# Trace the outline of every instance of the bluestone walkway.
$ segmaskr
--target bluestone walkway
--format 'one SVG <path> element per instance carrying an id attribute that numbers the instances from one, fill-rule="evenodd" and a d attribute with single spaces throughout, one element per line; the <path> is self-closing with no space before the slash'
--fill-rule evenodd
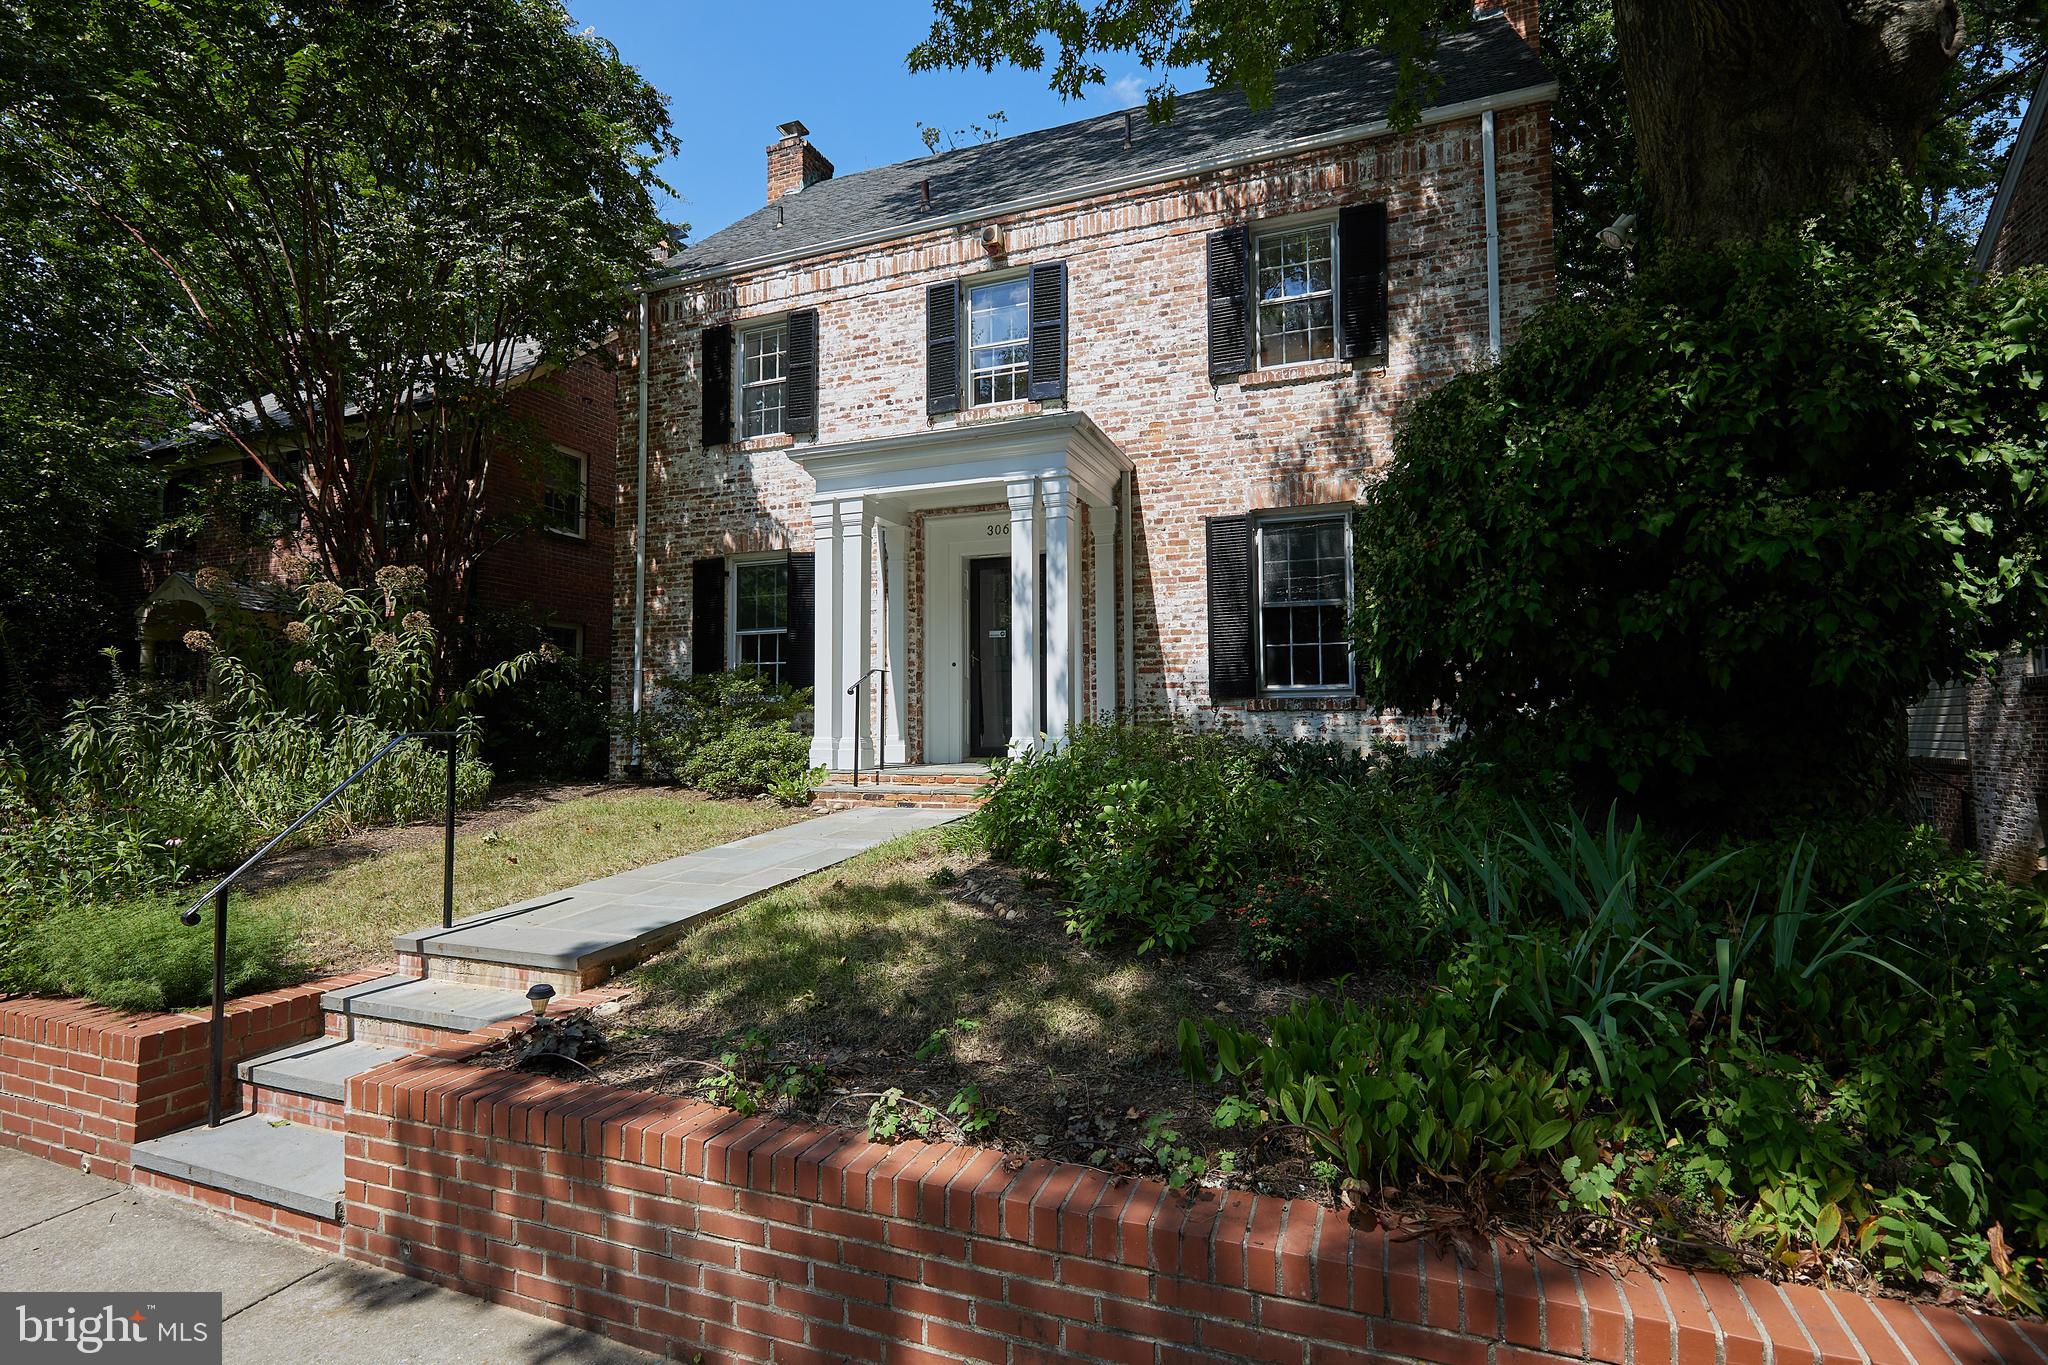
<path id="1" fill-rule="evenodd" d="M 636 1365 L 656 1358 L 578 1330 L 414 1280 L 314 1252 L 272 1235 L 211 1217 L 195 1208 L 0 1147 L 0 1288 L 7 1291 L 218 1292 L 223 1296 L 226 1365 L 359 1361 L 387 1365 L 484 1365 L 488 1363 Z"/>
<path id="2" fill-rule="evenodd" d="M 962 818 L 968 811 L 870 807 L 822 814 L 789 826 L 586 883 L 457 921 L 451 929 L 432 928 L 396 936 L 398 951 L 548 970 L 578 971 L 640 957 L 680 935 L 693 921 L 719 914 L 765 892 L 844 861 L 892 839 Z"/>

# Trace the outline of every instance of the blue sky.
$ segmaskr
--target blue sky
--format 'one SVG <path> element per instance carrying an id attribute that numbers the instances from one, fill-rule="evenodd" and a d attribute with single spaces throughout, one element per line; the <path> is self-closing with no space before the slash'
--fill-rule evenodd
<path id="1" fill-rule="evenodd" d="M 765 148 L 785 119 L 801 119 L 839 174 L 923 156 L 918 121 L 953 130 L 987 122 L 992 111 L 1006 113 L 1005 134 L 1028 131 L 1142 103 L 1151 77 L 1133 59 L 1105 61 L 1107 81 L 1083 102 L 1064 102 L 1047 88 L 1045 73 L 1000 67 L 994 72 L 908 73 L 904 56 L 930 30 L 931 8 L 922 0 L 840 3 L 788 0 L 772 5 L 756 0 L 566 0 L 574 17 L 617 45 L 622 56 L 671 99 L 671 114 L 683 151 L 663 172 L 679 196 L 663 213 L 691 224 L 691 241 L 700 239 L 760 206 L 765 198 Z M 1181 89 L 1200 88 L 1202 78 L 1183 76 Z"/>

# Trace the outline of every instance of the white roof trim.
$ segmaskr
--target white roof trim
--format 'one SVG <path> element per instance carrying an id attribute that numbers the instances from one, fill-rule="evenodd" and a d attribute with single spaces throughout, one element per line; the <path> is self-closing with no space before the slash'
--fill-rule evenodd
<path id="1" fill-rule="evenodd" d="M 1272 144 L 1253 151 L 1217 160 L 1191 158 L 1056 191 L 1006 201 L 919 222 L 876 229 L 786 251 L 767 254 L 693 272 L 685 266 L 651 279 L 645 289 L 649 293 L 898 239 L 1163 182 L 1258 163 L 1374 137 L 1393 131 L 1388 119 L 1379 119 L 1315 135 Z M 1425 126 L 1554 98 L 1560 89 L 1556 80 L 1423 111 L 1417 126 Z"/>
<path id="2" fill-rule="evenodd" d="M 1083 411 L 1068 410 L 989 422 L 951 423 L 905 434 L 794 449 L 788 457 L 812 475 L 819 498 L 894 497 L 1018 481 L 1049 475 L 1071 474 L 1089 501 L 1102 506 L 1113 500 L 1120 476 L 1133 467 L 1128 457 Z"/>
<path id="3" fill-rule="evenodd" d="M 2002 226 L 2048 102 L 2048 68 L 2043 73 L 2009 154 L 2006 171 L 1978 239 L 1973 268 L 1980 273 L 1988 270 Z"/>

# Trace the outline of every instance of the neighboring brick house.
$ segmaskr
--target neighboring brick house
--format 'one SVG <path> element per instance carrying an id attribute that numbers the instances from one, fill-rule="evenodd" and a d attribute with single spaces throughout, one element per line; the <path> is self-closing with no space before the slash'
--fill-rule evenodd
<path id="1" fill-rule="evenodd" d="M 1407 406 L 1459 368 L 1482 363 L 1553 290 L 1550 77 L 1535 54 L 1534 3 L 1518 0 L 1440 46 L 1433 103 L 1407 132 L 1387 127 L 1395 64 L 1371 51 L 1328 57 L 1283 71 L 1268 110 L 1223 90 L 1183 96 L 1166 126 L 1123 112 L 839 178 L 796 121 L 768 151 L 767 206 L 675 256 L 641 302 L 648 363 L 623 392 L 616 671 L 618 700 L 639 708 L 657 675 L 751 665 L 817 689 L 812 760 L 838 771 L 872 763 L 950 763 L 1061 736 L 1078 719 L 1160 713 L 1269 732 L 1426 744 L 1442 737 L 1441 720 L 1384 714 L 1358 699 L 1347 642 L 1352 518 Z M 644 501 L 627 480 L 644 461 Z"/>
<path id="2" fill-rule="evenodd" d="M 618 442 L 617 367 L 607 353 L 598 350 L 566 366 L 543 364 L 532 347 L 521 345 L 508 368 L 508 400 L 513 417 L 528 421 L 552 454 L 543 470 L 526 461 L 493 460 L 486 496 L 486 524 L 512 525 L 543 509 L 547 525 L 520 527 L 488 546 L 470 577 L 471 606 L 528 617 L 567 653 L 605 659 L 611 650 L 614 465 Z M 184 633 L 207 622 L 218 603 L 194 581 L 194 570 L 209 566 L 225 569 L 237 580 L 232 594 L 245 609 L 262 607 L 281 556 L 301 543 L 296 534 L 250 535 L 245 528 L 215 528 L 202 533 L 193 544 L 155 557 L 146 572 L 148 594 L 136 612 L 143 670 L 156 675 L 197 674 L 200 670 L 181 645 Z M 254 463 L 230 444 L 196 433 L 164 447 L 172 490 L 213 470 L 232 468 L 244 479 L 262 478 Z M 265 457 L 275 471 L 300 471 L 286 447 Z"/>
<path id="3" fill-rule="evenodd" d="M 2044 795 L 2048 795 L 2048 650 L 2008 656 L 1993 673 L 1940 686 L 1909 714 L 1908 745 L 1919 816 L 1942 832 L 1955 847 L 1977 850 L 1990 870 L 2012 881 L 2029 881 L 2041 870 Z M 2048 73 L 2043 74 L 2010 152 L 2006 171 L 1980 235 L 1976 257 L 1978 270 L 1995 273 L 2048 262 L 2048 141 L 2037 136 L 2048 107 Z"/>

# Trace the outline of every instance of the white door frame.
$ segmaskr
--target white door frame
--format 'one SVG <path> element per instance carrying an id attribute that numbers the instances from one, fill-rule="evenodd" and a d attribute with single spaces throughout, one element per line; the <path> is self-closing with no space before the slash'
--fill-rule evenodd
<path id="1" fill-rule="evenodd" d="M 996 506 L 983 512 L 927 518 L 924 524 L 923 684 L 924 702 L 924 762 L 955 763 L 968 761 L 968 560 L 1009 555 L 1011 527 L 1007 506 Z"/>

